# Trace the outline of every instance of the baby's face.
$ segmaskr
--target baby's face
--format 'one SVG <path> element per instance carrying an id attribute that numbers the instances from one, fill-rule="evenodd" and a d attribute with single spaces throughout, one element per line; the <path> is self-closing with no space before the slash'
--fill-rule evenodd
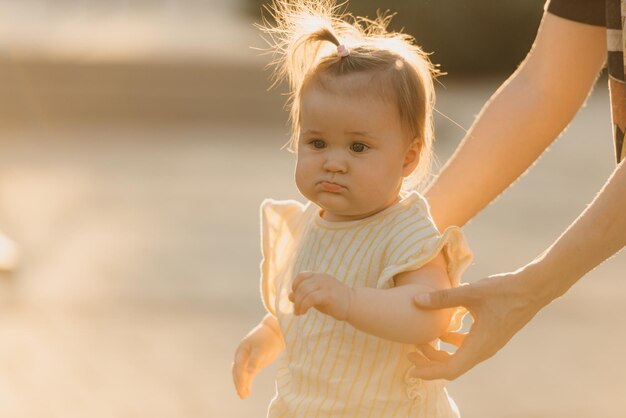
<path id="1" fill-rule="evenodd" d="M 410 142 L 402 128 L 400 118 L 394 105 L 360 89 L 347 94 L 351 87 L 357 88 L 359 76 L 342 76 L 345 84 L 338 88 L 326 89 L 314 84 L 307 87 L 301 99 L 300 116 L 301 133 L 298 144 L 295 178 L 298 189 L 305 197 L 323 209 L 322 216 L 329 221 L 340 221 L 360 219 L 375 214 L 397 201 L 403 178 L 411 173 L 417 164 L 418 148 Z"/>

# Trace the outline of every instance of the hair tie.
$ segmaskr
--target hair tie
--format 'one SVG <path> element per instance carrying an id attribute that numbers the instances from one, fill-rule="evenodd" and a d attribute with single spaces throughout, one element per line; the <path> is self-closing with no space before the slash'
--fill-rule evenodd
<path id="1" fill-rule="evenodd" d="M 345 45 L 341 44 L 340 43 L 337 47 L 337 52 L 338 56 L 342 58 L 347 56 L 350 55 L 350 51 L 347 49 Z"/>

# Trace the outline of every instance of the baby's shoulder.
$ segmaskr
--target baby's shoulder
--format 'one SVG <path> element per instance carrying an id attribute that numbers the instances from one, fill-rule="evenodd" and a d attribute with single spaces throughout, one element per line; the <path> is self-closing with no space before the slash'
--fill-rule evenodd
<path id="1" fill-rule="evenodd" d="M 301 210 L 306 206 L 302 203 L 292 199 L 282 200 L 278 200 L 270 198 L 265 198 L 262 202 L 260 206 L 262 212 L 269 212 L 282 213 Z"/>
<path id="2" fill-rule="evenodd" d="M 414 191 L 404 195 L 398 204 L 396 210 L 389 213 L 385 220 L 386 228 L 393 229 L 407 233 L 413 233 L 428 227 L 436 229 L 430 213 L 428 203 L 422 195 Z"/>
<path id="3" fill-rule="evenodd" d="M 311 209 L 309 204 L 304 204 L 295 200 L 286 200 L 264 199 L 260 206 L 260 210 L 261 220 L 263 224 L 275 225 L 276 224 L 284 224 L 289 225 L 302 219 Z"/>
<path id="4" fill-rule="evenodd" d="M 414 248 L 425 245 L 429 239 L 436 238 L 439 233 L 430 215 L 427 201 L 421 195 L 416 192 L 411 192 L 403 197 L 396 212 L 391 212 L 386 218 L 383 227 L 385 231 L 384 237 L 387 242 L 387 249 L 386 254 L 395 253 L 399 250 L 408 247 Z"/>
<path id="5" fill-rule="evenodd" d="M 403 195 L 401 202 L 404 204 L 405 211 L 412 213 L 414 216 L 421 217 L 432 220 L 430 213 L 430 208 L 427 200 L 423 195 L 416 191 L 412 191 Z"/>

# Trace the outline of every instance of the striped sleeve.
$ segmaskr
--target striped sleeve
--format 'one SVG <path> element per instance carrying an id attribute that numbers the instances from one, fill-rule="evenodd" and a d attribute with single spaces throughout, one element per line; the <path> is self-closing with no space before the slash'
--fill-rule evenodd
<path id="1" fill-rule="evenodd" d="M 268 312 L 276 317 L 276 307 L 277 281 L 285 268 L 294 246 L 294 227 L 302 217 L 304 210 L 304 205 L 296 201 L 279 201 L 267 199 L 262 202 L 260 210 L 261 214 L 261 249 L 262 253 L 260 290 L 263 303 Z"/>
<path id="2" fill-rule="evenodd" d="M 459 227 L 449 227 L 443 233 L 439 233 L 430 217 L 426 215 L 425 222 L 415 222 L 411 228 L 407 228 L 391 240 L 399 242 L 391 246 L 387 257 L 386 265 L 377 283 L 377 288 L 389 288 L 394 286 L 393 279 L 397 274 L 418 269 L 434 259 L 442 251 L 446 262 L 451 286 L 456 287 L 460 286 L 461 277 L 471 262 L 473 256 L 468 246 L 463 233 Z M 465 311 L 460 308 L 454 315 L 448 330 L 460 329 L 462 317 Z M 422 214 L 427 213 L 427 209 L 419 212 Z"/>
<path id="3" fill-rule="evenodd" d="M 424 250 L 424 254 L 429 260 L 433 258 L 442 251 L 446 260 L 448 275 L 451 283 L 451 287 L 458 287 L 461 283 L 461 277 L 471 263 L 473 255 L 469 248 L 463 233 L 461 229 L 453 226 L 448 228 L 439 236 L 428 241 L 425 246 Z M 449 331 L 455 331 L 461 328 L 463 315 L 467 312 L 464 308 L 458 308 L 452 318 L 448 328 Z"/>

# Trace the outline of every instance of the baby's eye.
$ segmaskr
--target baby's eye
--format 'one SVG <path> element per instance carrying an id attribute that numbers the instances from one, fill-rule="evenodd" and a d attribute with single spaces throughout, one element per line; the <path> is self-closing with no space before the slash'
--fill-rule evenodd
<path id="1" fill-rule="evenodd" d="M 350 149 L 354 152 L 357 153 L 361 153 L 365 151 L 370 148 L 368 146 L 362 143 L 358 143 L 358 142 L 350 145 Z"/>
<path id="2" fill-rule="evenodd" d="M 326 145 L 324 141 L 319 139 L 315 139 L 309 142 L 315 149 L 322 149 L 326 147 Z"/>

